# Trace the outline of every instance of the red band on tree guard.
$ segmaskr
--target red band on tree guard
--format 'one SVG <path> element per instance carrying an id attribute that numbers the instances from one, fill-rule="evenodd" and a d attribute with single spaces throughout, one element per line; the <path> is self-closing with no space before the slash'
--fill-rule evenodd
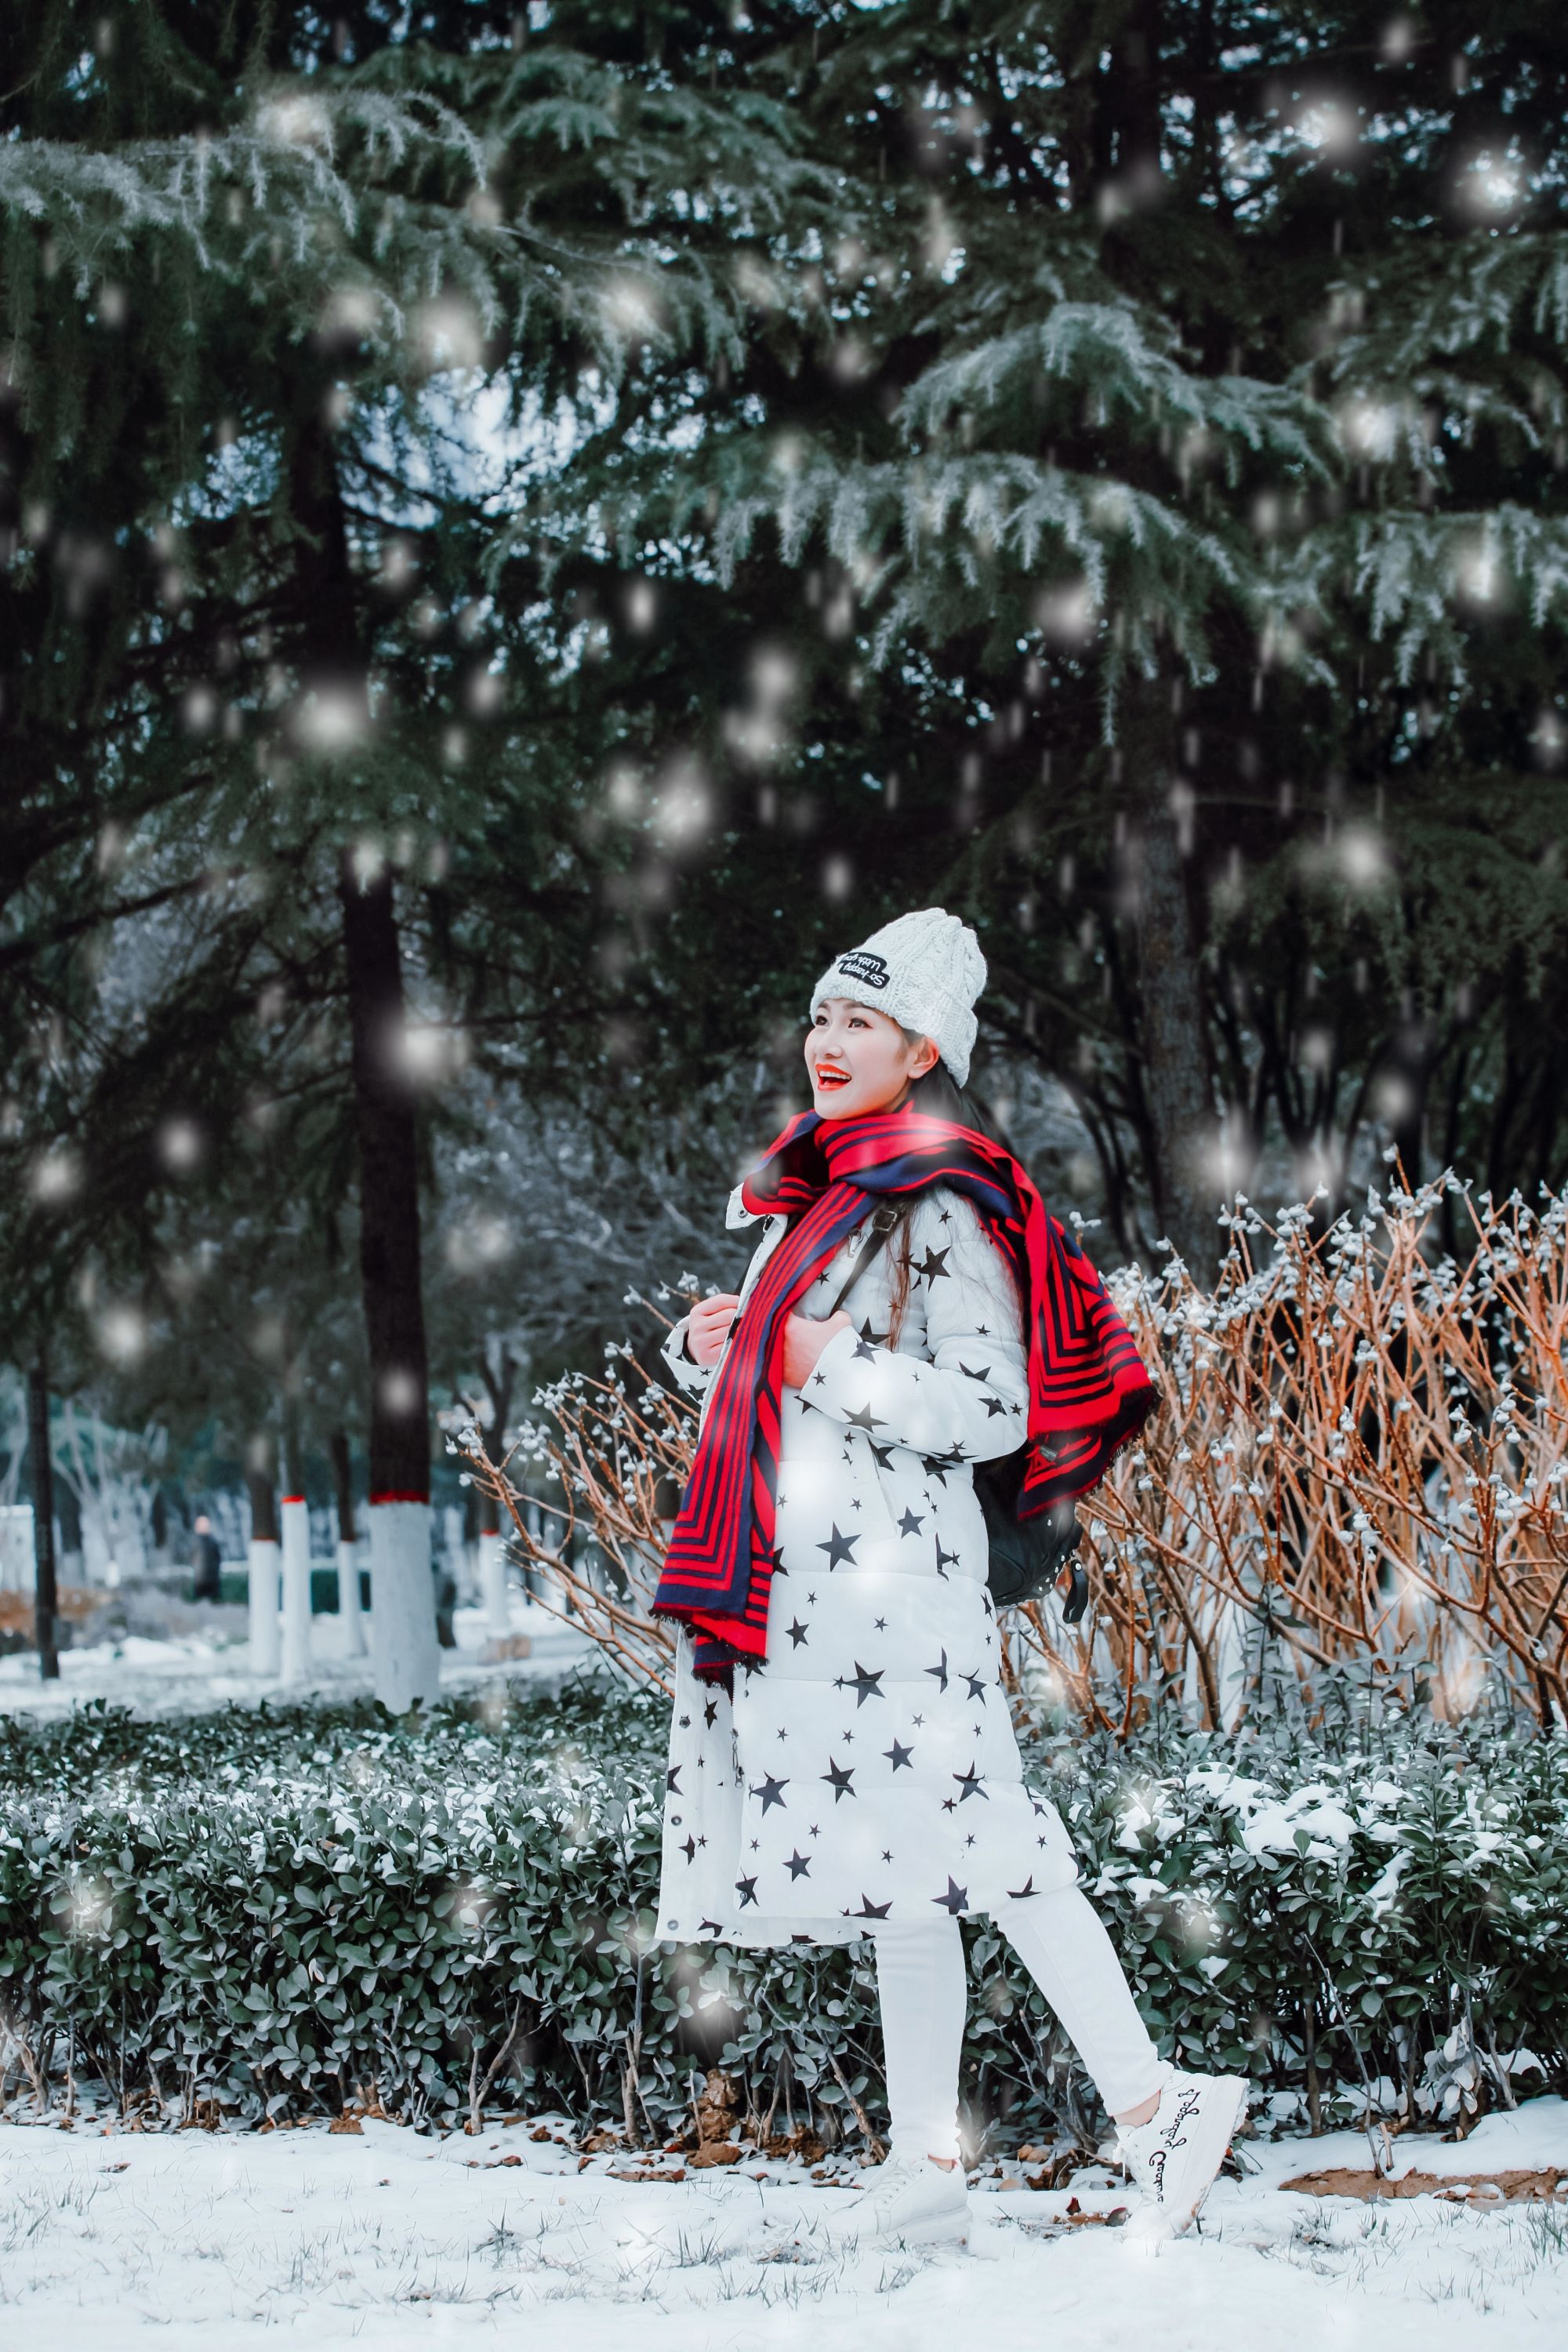
<path id="1" fill-rule="evenodd" d="M 404 1504 L 407 1503 L 427 1505 L 429 1498 L 427 1492 L 383 1492 L 371 1494 L 369 1499 L 372 1506 L 385 1504 Z"/>
<path id="2" fill-rule="evenodd" d="M 285 1505 L 294 1503 L 305 1504 L 307 1497 L 303 1495 L 289 1495 L 281 1498 Z"/>

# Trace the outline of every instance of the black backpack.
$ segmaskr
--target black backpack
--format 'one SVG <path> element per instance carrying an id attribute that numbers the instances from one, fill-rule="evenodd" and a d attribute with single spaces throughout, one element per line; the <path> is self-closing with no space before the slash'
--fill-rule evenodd
<path id="1" fill-rule="evenodd" d="M 988 1586 L 995 1610 L 1020 1605 L 1049 1591 L 1071 1559 L 1071 1589 L 1061 1608 L 1065 1622 L 1075 1624 L 1083 1617 L 1088 1599 L 1088 1580 L 1081 1562 L 1074 1558 L 1081 1534 L 1074 1504 L 1064 1500 L 1034 1516 L 1020 1520 L 1017 1505 L 1026 1464 L 1026 1447 L 1005 1456 L 973 1465 L 973 1484 L 984 1515 L 988 1542 Z M 908 1213 L 885 1202 L 871 1214 L 868 1237 L 827 1314 L 836 1313 Z"/>

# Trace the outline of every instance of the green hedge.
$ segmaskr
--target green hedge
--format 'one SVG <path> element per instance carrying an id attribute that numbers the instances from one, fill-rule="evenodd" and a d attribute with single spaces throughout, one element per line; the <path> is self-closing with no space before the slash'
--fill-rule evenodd
<path id="1" fill-rule="evenodd" d="M 689 2116 L 693 2069 L 721 2060 L 742 2080 L 753 2109 L 835 2135 L 849 2114 L 833 2060 L 873 2118 L 883 2114 L 870 1953 L 676 1951 L 652 1943 L 665 1713 L 659 1706 L 589 1685 L 554 1699 L 484 1697 L 399 1727 L 368 1705 L 238 1711 L 149 1725 L 97 1706 L 61 1725 L 0 1725 L 0 2007 L 10 2096 L 101 2080 L 115 2098 L 247 2117 L 337 2110 L 375 2091 L 386 2111 L 423 2124 L 458 2120 L 493 2063 L 489 2105 L 556 2111 L 665 2133 Z M 1568 2042 L 1568 1748 L 1498 1725 L 1363 1724 L 1352 1716 L 1331 1735 L 1221 1739 L 1164 1727 L 1125 1747 L 1063 1738 L 1027 1750 L 1027 1774 L 1060 1803 L 1080 1847 L 1085 1873 L 1163 2049 L 1194 2063 L 1244 2069 L 1285 2108 L 1381 2100 L 1440 2114 L 1492 2095 L 1524 2051 L 1560 2081 Z M 1009 2137 L 1098 2127 L 1092 2101 L 1028 1979 L 986 1926 L 970 1931 L 973 1986 L 963 2087 L 973 2124 Z"/>
<path id="2" fill-rule="evenodd" d="M 312 1564 L 310 1580 L 311 1614 L 339 1613 L 341 1596 L 337 1567 Z M 244 1568 L 224 1568 L 220 1572 L 218 1599 L 225 1603 L 247 1604 L 250 1586 L 247 1570 Z M 371 1605 L 370 1571 L 363 1567 L 359 1571 L 361 1607 L 367 1612 Z"/>

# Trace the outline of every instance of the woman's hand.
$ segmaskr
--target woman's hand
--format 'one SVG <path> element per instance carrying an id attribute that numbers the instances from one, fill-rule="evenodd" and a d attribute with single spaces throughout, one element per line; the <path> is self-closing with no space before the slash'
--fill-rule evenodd
<path id="1" fill-rule="evenodd" d="M 719 1294 L 700 1300 L 691 1309 L 687 1321 L 686 1351 L 695 1364 L 705 1366 L 714 1363 L 722 1352 L 740 1301 L 736 1294 Z"/>
<path id="2" fill-rule="evenodd" d="M 785 1321 L 783 1380 L 786 1385 L 803 1390 L 813 1372 L 822 1353 L 840 1330 L 854 1328 L 847 1310 L 840 1309 L 823 1322 L 793 1314 Z"/>

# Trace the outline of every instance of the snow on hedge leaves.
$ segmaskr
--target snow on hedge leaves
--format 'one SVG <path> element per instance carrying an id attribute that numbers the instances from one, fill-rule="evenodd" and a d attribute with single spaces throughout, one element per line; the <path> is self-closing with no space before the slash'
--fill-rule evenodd
<path id="1" fill-rule="evenodd" d="M 556 1699 L 447 1704 L 417 1730 L 394 1727 L 367 1706 L 248 1712 L 153 1725 L 96 1708 L 62 1726 L 0 1725 L 0 2022 L 10 2027 L 9 2088 L 101 2075 L 117 2098 L 150 2089 L 173 2111 L 211 2099 L 238 2117 L 333 2110 L 374 2090 L 388 2111 L 424 2123 L 458 2120 L 515 2021 L 520 2038 L 489 2097 L 595 2120 L 626 2118 L 628 2063 L 638 2119 L 663 2133 L 687 2117 L 691 2071 L 722 2057 L 766 2111 L 787 2049 L 793 2111 L 833 2130 L 847 2110 L 833 2061 L 874 2115 L 882 2105 L 870 1953 L 681 1951 L 652 1941 L 665 1717 L 658 1702 L 586 1689 Z M 1449 2114 L 1527 2048 L 1560 2068 L 1568 2034 L 1568 1811 L 1563 1801 L 1564 1744 L 1479 1723 L 1461 1729 L 1394 1718 L 1327 1737 L 1230 1739 L 1160 1727 L 1127 1745 L 1070 1740 L 1026 1750 L 1026 1769 L 1059 1803 L 1081 1851 L 1084 1884 L 1108 1921 L 1163 2049 L 1194 2063 L 1240 2068 L 1277 2093 L 1300 2090 L 1310 2041 L 1321 2091 L 1360 2095 L 1363 2081 Z M 1005 2112 L 1009 2136 L 1091 2122 L 1086 2089 L 1042 2000 L 987 1922 L 970 1930 L 973 1987 L 963 2091 L 976 2123 Z"/>

